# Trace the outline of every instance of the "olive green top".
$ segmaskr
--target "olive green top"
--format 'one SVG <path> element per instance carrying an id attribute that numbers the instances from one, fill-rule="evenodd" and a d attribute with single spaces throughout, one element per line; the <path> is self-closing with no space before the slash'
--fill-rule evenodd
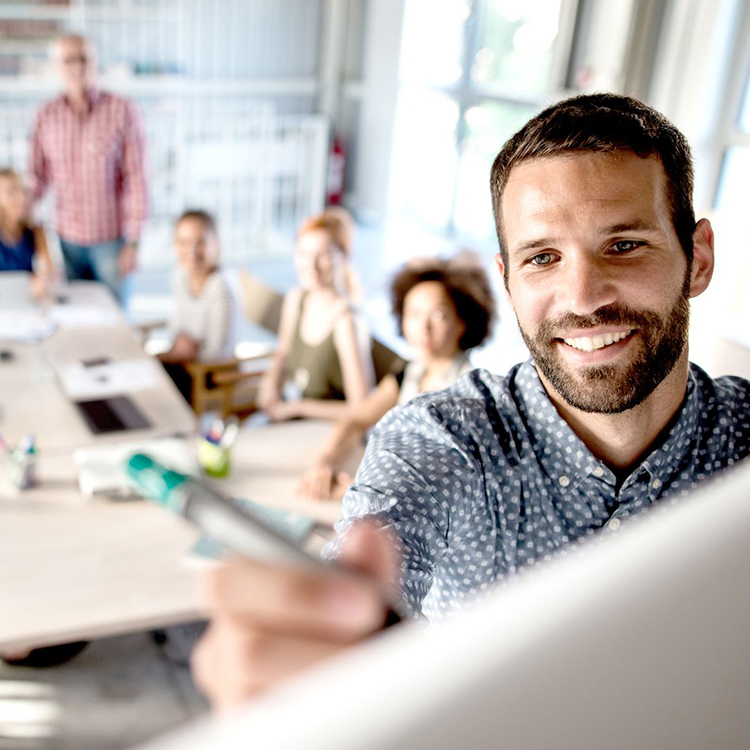
<path id="1" fill-rule="evenodd" d="M 333 330 L 320 344 L 310 345 L 302 340 L 300 333 L 303 307 L 307 294 L 306 290 L 301 296 L 296 325 L 291 344 L 287 361 L 287 376 L 296 392 L 303 398 L 327 400 L 345 400 L 342 370 L 335 344 Z"/>

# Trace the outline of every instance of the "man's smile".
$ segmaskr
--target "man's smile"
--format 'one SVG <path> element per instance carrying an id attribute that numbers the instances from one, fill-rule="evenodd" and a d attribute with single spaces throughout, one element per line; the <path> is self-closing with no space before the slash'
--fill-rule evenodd
<path id="1" fill-rule="evenodd" d="M 559 339 L 569 346 L 578 350 L 585 352 L 592 352 L 604 348 L 620 341 L 631 335 L 635 329 L 627 329 L 627 330 L 608 332 L 592 336 L 568 337 L 564 337 Z"/>

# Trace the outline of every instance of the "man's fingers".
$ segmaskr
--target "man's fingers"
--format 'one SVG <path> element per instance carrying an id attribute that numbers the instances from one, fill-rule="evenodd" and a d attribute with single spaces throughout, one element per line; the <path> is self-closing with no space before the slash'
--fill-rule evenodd
<path id="1" fill-rule="evenodd" d="M 212 624 L 195 649 L 192 658 L 192 670 L 198 688 L 210 697 L 215 709 L 221 711 L 232 710 L 250 697 L 287 678 L 319 662 L 340 650 L 343 646 L 313 639 L 300 639 L 256 629 L 248 629 L 230 619 L 225 619 Z"/>
<path id="2" fill-rule="evenodd" d="M 360 521 L 353 524 L 344 536 L 341 546 L 341 561 L 344 565 L 362 573 L 376 581 L 384 594 L 392 596 L 396 594 L 398 589 L 398 577 L 401 554 L 397 538 L 391 530 L 367 521 Z"/>
<path id="3" fill-rule="evenodd" d="M 212 612 L 212 623 L 193 653 L 193 666 L 196 682 L 218 710 L 231 710 L 253 695 L 318 662 L 379 629 L 384 624 L 390 583 L 394 582 L 398 565 L 398 551 L 392 535 L 374 524 L 360 523 L 351 528 L 344 541 L 342 561 L 351 571 L 332 567 L 321 570 L 274 566 L 242 558 L 232 558 L 206 575 L 206 593 Z"/>
<path id="4" fill-rule="evenodd" d="M 376 588 L 363 578 L 333 570 L 329 573 L 308 572 L 290 568 L 278 567 L 239 558 L 235 558 L 209 572 L 206 578 L 206 591 L 209 603 L 222 617 L 226 616 L 251 623 L 261 628 L 280 633 L 291 633 L 346 642 L 357 639 L 381 626 L 384 618 L 384 604 L 379 598 Z"/>

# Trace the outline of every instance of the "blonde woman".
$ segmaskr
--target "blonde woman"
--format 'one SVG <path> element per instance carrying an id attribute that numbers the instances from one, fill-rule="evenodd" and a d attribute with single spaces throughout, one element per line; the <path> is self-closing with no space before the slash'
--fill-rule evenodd
<path id="1" fill-rule="evenodd" d="M 259 390 L 259 406 L 274 421 L 305 417 L 335 420 L 341 418 L 349 407 L 361 403 L 372 387 L 374 378 L 369 336 L 365 325 L 353 308 L 353 275 L 349 265 L 352 235 L 351 219 L 344 210 L 336 208 L 327 210 L 303 223 L 297 238 L 294 261 L 300 285 L 286 295 L 282 310 L 279 335 L 279 348 Z"/>

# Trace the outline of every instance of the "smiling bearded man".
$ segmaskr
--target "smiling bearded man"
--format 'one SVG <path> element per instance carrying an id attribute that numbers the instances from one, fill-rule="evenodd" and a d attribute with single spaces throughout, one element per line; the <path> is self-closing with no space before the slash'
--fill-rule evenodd
<path id="1" fill-rule="evenodd" d="M 696 222 L 692 204 L 692 164 L 688 142 L 666 118 L 635 98 L 598 93 L 562 101 L 538 114 L 504 145 L 492 167 L 491 188 L 500 249 L 497 261 L 510 301 L 533 357 L 502 375 L 474 369 L 446 391 L 419 396 L 389 412 L 372 431 L 357 476 L 345 498 L 334 553 L 371 579 L 355 581 L 236 560 L 214 574 L 213 624 L 196 660 L 198 679 L 218 706 L 227 707 L 379 629 L 386 615 L 380 592 L 397 590 L 403 605 L 432 621 L 459 611 L 476 595 L 591 536 L 616 529 L 650 507 L 683 497 L 706 477 L 747 457 L 750 452 L 750 382 L 736 376 L 714 379 L 687 358 L 688 299 L 702 294 L 711 281 L 714 257 L 712 229 L 706 218 Z"/>
<path id="2" fill-rule="evenodd" d="M 610 305 L 587 317 L 580 317 L 571 313 L 565 314 L 553 321 L 544 321 L 533 336 L 521 328 L 521 334 L 537 366 L 555 389 L 569 405 L 584 412 L 614 414 L 629 410 L 644 401 L 674 368 L 688 343 L 689 309 L 689 271 L 682 292 L 666 316 L 652 311 L 639 311 L 619 305 Z M 631 331 L 621 337 L 590 337 L 564 340 L 567 344 L 584 351 L 591 351 L 620 342 L 637 330 L 641 336 L 640 353 L 625 367 L 609 364 L 589 365 L 576 372 L 570 371 L 561 360 L 555 346 L 557 330 L 574 328 L 587 329 L 606 325 L 627 328 Z"/>

